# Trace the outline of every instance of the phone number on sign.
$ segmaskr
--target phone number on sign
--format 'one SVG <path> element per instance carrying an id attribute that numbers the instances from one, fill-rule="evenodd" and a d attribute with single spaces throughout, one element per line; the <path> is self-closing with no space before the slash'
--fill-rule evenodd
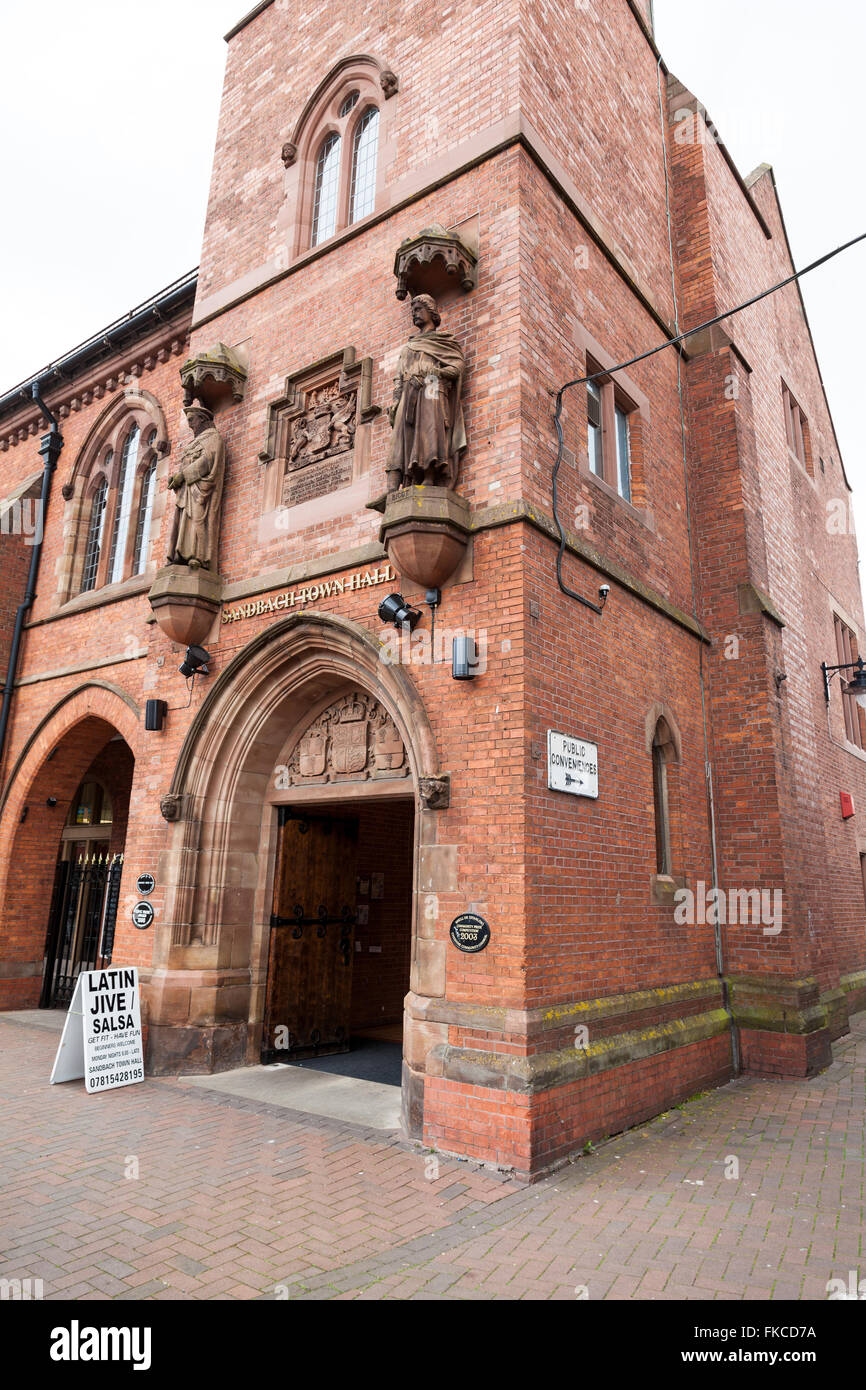
<path id="1" fill-rule="evenodd" d="M 110 1073 L 105 1075 L 90 1077 L 88 1089 L 95 1089 L 125 1082 L 143 1080 L 143 1068 L 135 1068 L 124 1072 Z"/>

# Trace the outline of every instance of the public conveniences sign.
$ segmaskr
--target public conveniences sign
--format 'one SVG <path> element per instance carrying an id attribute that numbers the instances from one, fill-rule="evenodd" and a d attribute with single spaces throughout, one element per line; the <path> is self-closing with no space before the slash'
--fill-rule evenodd
<path id="1" fill-rule="evenodd" d="M 136 1083 L 144 1079 L 138 972 L 136 967 L 129 967 L 79 973 L 50 1080 L 52 1084 L 84 1077 L 87 1092 L 103 1091 Z"/>
<path id="2" fill-rule="evenodd" d="M 599 795 L 598 786 L 598 750 L 597 745 L 550 730 L 548 734 L 548 787 L 552 790 L 597 799 Z"/>

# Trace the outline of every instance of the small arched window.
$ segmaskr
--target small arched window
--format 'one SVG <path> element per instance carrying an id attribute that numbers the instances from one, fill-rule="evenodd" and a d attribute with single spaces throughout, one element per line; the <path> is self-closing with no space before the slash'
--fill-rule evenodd
<path id="1" fill-rule="evenodd" d="M 105 510 L 107 494 L 107 479 L 103 476 L 93 494 L 90 512 L 81 588 L 81 592 L 92 590 L 95 586 L 101 553 L 105 518 Z"/>
<path id="2" fill-rule="evenodd" d="M 657 720 L 652 742 L 653 805 L 654 809 L 656 874 L 660 876 L 671 877 L 674 873 L 673 852 L 674 836 L 673 829 L 679 825 L 678 799 L 679 795 L 678 760 L 677 743 L 668 721 L 663 717 Z"/>
<path id="3" fill-rule="evenodd" d="M 368 215 L 373 211 L 375 199 L 377 155 L 378 148 L 379 109 L 369 105 L 356 126 L 353 143 L 349 222 L 353 223 Z"/>
<path id="4" fill-rule="evenodd" d="M 323 142 L 316 162 L 311 246 L 316 246 L 333 235 L 336 230 L 341 158 L 341 137 L 333 131 Z"/>
<path id="5" fill-rule="evenodd" d="M 656 872 L 661 875 L 669 875 L 671 871 L 670 831 L 666 764 L 663 749 L 658 740 L 660 735 L 657 730 L 652 752 L 656 855 Z"/>

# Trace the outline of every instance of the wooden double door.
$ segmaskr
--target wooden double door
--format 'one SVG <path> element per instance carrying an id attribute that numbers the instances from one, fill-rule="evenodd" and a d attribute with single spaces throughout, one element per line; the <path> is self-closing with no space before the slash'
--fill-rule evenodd
<path id="1" fill-rule="evenodd" d="M 358 818 L 304 813 L 281 807 L 269 949 L 267 992 L 262 1047 L 263 1063 L 341 1052 L 349 1050 L 357 874 Z"/>

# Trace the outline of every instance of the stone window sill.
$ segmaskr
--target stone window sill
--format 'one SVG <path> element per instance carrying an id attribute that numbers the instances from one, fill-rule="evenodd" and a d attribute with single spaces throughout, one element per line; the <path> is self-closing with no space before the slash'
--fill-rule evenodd
<path id="1" fill-rule="evenodd" d="M 606 496 L 623 509 L 626 514 L 646 529 L 654 533 L 655 529 L 652 514 L 648 509 L 638 508 L 624 499 L 614 487 L 596 474 L 582 460 L 580 470 L 581 480 L 585 480 L 598 489 Z"/>
<path id="2" fill-rule="evenodd" d="M 98 607 L 127 599 L 148 591 L 152 585 L 155 572 L 145 572 L 144 574 L 133 576 L 123 581 L 78 595 L 63 604 L 50 616 L 27 625 L 32 627 L 91 610 Z"/>
<path id="3" fill-rule="evenodd" d="M 676 892 L 686 886 L 686 879 L 684 875 L 676 875 L 672 876 L 655 874 L 650 877 L 651 896 L 654 902 L 661 905 L 673 906 Z"/>

